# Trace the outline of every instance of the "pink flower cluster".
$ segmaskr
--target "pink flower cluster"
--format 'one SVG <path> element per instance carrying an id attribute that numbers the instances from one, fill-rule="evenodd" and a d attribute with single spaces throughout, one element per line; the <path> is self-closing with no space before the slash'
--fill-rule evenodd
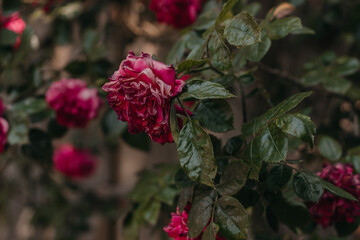
<path id="1" fill-rule="evenodd" d="M 190 25 L 195 22 L 196 19 L 201 10 L 203 0 L 152 0 L 150 3 L 149 8 L 156 13 L 158 21 L 166 23 L 180 29 Z"/>
<path id="2" fill-rule="evenodd" d="M 3 118 L 1 117 L 3 114 L 5 110 L 5 106 L 0 98 L 0 152 L 1 154 L 4 150 L 7 140 L 7 134 L 9 129 L 9 125 L 7 121 Z"/>
<path id="3" fill-rule="evenodd" d="M 180 215 L 178 207 L 176 213 L 171 213 L 171 221 L 168 226 L 164 227 L 164 231 L 168 234 L 169 237 L 174 239 L 175 240 L 201 240 L 202 236 L 202 234 L 195 238 L 191 238 L 187 236 L 188 232 L 188 227 L 187 223 L 188 219 L 188 213 L 190 209 L 190 205 L 187 205 L 183 212 Z M 216 239 L 217 240 L 227 240 L 221 236 L 219 235 L 221 234 L 217 234 Z"/>
<path id="4" fill-rule="evenodd" d="M 95 171 L 97 161 L 95 157 L 91 155 L 89 151 L 83 150 L 78 150 L 74 148 L 71 144 L 65 144 L 60 147 L 54 151 L 53 158 L 54 165 L 55 169 L 67 176 L 76 179 L 88 177 Z"/>
<path id="5" fill-rule="evenodd" d="M 360 215 L 360 206 L 359 202 L 349 200 L 338 197 L 326 190 L 318 203 L 308 203 L 309 210 L 313 217 L 316 223 L 320 224 L 324 227 L 327 227 L 335 223 L 343 221 L 350 223 L 354 222 L 354 218 Z M 337 163 L 333 166 L 329 164 L 324 164 L 323 169 L 318 175 L 323 179 L 348 192 L 358 199 L 360 199 L 360 174 L 354 174 L 352 165 L 350 164 Z"/>
<path id="6" fill-rule="evenodd" d="M 133 52 L 129 52 L 128 56 L 120 65 L 119 70 L 114 73 L 108 83 L 104 84 L 103 90 L 109 93 L 107 97 L 109 103 L 116 112 L 120 120 L 128 122 L 129 132 L 133 134 L 140 133 L 145 131 L 150 137 L 154 141 L 162 144 L 173 141 L 169 121 L 171 99 L 181 92 L 185 84 L 184 80 L 177 79 L 174 67 L 166 65 L 160 62 L 153 60 L 149 54 L 143 53 L 138 58 Z"/>
<path id="7" fill-rule="evenodd" d="M 86 83 L 84 81 L 77 79 L 63 79 L 53 83 L 48 90 L 46 94 L 46 100 L 52 109 L 53 108 L 56 112 L 57 120 L 59 124 L 68 127 L 85 127 L 89 121 L 97 117 L 100 108 L 102 104 L 102 99 L 98 96 L 97 89 L 91 89 L 86 87 Z"/>
<path id="8" fill-rule="evenodd" d="M 3 28 L 7 29 L 17 34 L 18 34 L 15 44 L 13 45 L 14 49 L 16 49 L 20 46 L 21 42 L 21 36 L 24 30 L 25 30 L 26 24 L 22 18 L 21 20 L 19 13 L 17 12 L 15 12 L 8 16 L 1 16 L 1 12 L 0 15 L 0 29 Z"/>

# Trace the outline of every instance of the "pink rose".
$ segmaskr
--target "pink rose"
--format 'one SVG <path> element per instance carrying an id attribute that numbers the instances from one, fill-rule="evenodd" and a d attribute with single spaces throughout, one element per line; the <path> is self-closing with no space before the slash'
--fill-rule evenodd
<path id="1" fill-rule="evenodd" d="M 149 8 L 156 13 L 158 21 L 166 23 L 180 29 L 190 25 L 195 22 L 196 19 L 201 10 L 203 0 L 151 0 Z"/>
<path id="2" fill-rule="evenodd" d="M 350 223 L 354 222 L 355 217 L 360 216 L 360 204 L 357 202 L 341 198 L 325 190 L 323 195 L 318 203 L 308 203 L 309 210 L 313 217 L 315 222 L 322 225 L 323 227 L 327 227 L 337 222 L 346 221 Z M 351 164 L 338 163 L 333 166 L 329 164 L 324 164 L 323 169 L 320 173 L 317 173 L 318 176 L 340 188 L 341 188 L 353 195 L 355 198 L 360 199 L 360 174 L 353 174 L 353 169 Z"/>
<path id="3" fill-rule="evenodd" d="M 86 87 L 86 83 L 84 81 L 77 79 L 63 79 L 53 83 L 48 90 L 46 94 L 46 100 L 52 109 L 53 108 L 56 112 L 57 120 L 59 124 L 68 127 L 85 127 L 89 121 L 97 117 L 100 108 L 102 104 L 102 99 L 98 96 L 97 89 L 91 89 Z"/>
<path id="4" fill-rule="evenodd" d="M 202 236 L 202 232 L 198 237 L 194 238 L 191 238 L 187 236 L 188 232 L 188 227 L 187 223 L 188 219 L 188 213 L 191 207 L 190 205 L 187 205 L 184 210 L 180 215 L 178 207 L 176 213 L 171 213 L 171 221 L 168 226 L 167 226 L 163 228 L 170 238 L 172 238 L 175 240 L 201 240 Z M 227 240 L 221 236 L 219 235 L 221 234 L 217 234 L 216 239 L 217 240 Z"/>
<path id="5" fill-rule="evenodd" d="M 120 65 L 119 70 L 114 73 L 107 83 L 103 85 L 103 90 L 109 93 L 107 97 L 108 101 L 111 106 L 117 113 L 120 120 L 128 122 L 129 132 L 132 134 L 140 133 L 145 131 L 150 137 L 154 141 L 162 144 L 173 141 L 169 121 L 171 99 L 181 92 L 185 84 L 184 80 L 176 79 L 174 68 L 157 61 L 153 60 L 149 54 L 144 53 L 139 57 L 135 56 L 133 52 L 129 52 L 128 57 Z"/>
<path id="6" fill-rule="evenodd" d="M 23 19 L 20 18 L 19 12 L 15 12 L 8 16 L 2 16 L 0 22 L 0 28 L 4 28 L 16 33 L 19 36 L 17 36 L 15 44 L 12 46 L 16 49 L 20 46 L 21 42 L 21 36 L 26 26 L 26 24 Z"/>
<path id="7" fill-rule="evenodd" d="M 71 144 L 65 144 L 60 147 L 54 151 L 53 158 L 54 166 L 56 170 L 71 178 L 75 178 L 76 179 L 88 177 L 93 174 L 96 168 L 97 162 L 96 158 L 90 154 L 90 152 L 86 150 L 78 150 L 74 148 Z"/>

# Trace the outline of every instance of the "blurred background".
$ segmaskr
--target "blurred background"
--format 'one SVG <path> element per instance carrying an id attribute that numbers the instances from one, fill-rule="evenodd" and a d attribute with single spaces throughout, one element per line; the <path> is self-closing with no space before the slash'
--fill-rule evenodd
<path id="1" fill-rule="evenodd" d="M 11 128 L 16 130 L 5 152 L 0 155 L 0 240 L 48 240 L 52 239 L 107 240 L 126 239 L 122 226 L 133 203 L 126 198 L 137 181 L 139 172 L 145 169 L 153 169 L 158 163 L 178 163 L 175 144 L 161 145 L 153 142 L 144 134 L 132 135 L 127 132 L 127 125 L 117 120 L 117 116 L 105 102 L 99 116 L 83 129 L 65 129 L 55 123 L 53 114 L 39 103 L 24 106 L 29 118 L 25 121 L 15 115 L 7 116 Z M 0 51 L 0 90 L 2 99 L 9 109 L 16 109 L 17 103 L 30 97 L 37 99 L 43 98 L 51 82 L 64 78 L 79 78 L 86 81 L 89 86 L 97 88 L 105 101 L 105 93 L 100 89 L 131 50 L 138 54 L 145 52 L 153 55 L 155 59 L 165 62 L 169 52 L 181 35 L 182 31 L 157 22 L 155 14 L 148 9 L 149 0 L 85 0 L 81 1 L 63 0 L 0 0 L 2 8 L 0 15 L 18 10 L 27 25 L 22 35 L 21 44 L 16 50 L 7 48 Z M 262 61 L 263 65 L 253 76 L 257 81 L 255 85 L 246 88 L 246 93 L 252 93 L 255 88 L 265 89 L 276 104 L 291 94 L 306 88 L 292 83 L 292 79 L 300 79 L 306 71 L 306 67 L 317 61 L 320 56 L 331 59 L 341 56 L 360 57 L 360 0 L 289 0 L 295 8 L 293 15 L 300 17 L 304 25 L 316 31 L 311 35 L 293 35 L 273 43 L 269 52 Z M 359 91 L 359 72 L 347 77 L 353 83 L 353 91 L 346 95 L 329 94 L 321 89 L 305 102 L 307 113 L 317 125 L 319 133 L 333 136 L 349 148 L 360 145 L 360 135 L 358 114 L 360 110 Z M 95 174 L 85 179 L 71 180 L 52 170 L 52 150 L 66 141 L 78 147 L 89 149 L 98 159 Z M 140 239 L 167 239 L 161 229 L 169 220 L 171 207 L 165 205 L 155 228 L 146 226 L 140 228 Z M 235 129 L 225 134 L 213 134 L 224 141 L 240 133 L 242 119 L 240 99 L 234 99 L 230 101 L 233 109 Z M 263 19 L 269 9 L 285 1 L 270 0 L 261 2 L 241 0 L 238 8 L 251 4 L 258 9 L 257 19 Z M 247 100 L 249 118 L 256 116 L 268 109 L 262 95 L 252 95 Z M 318 228 L 320 239 L 340 239 L 327 237 L 334 235 L 334 229 L 325 229 Z M 322 164 L 314 159 L 308 167 L 318 169 Z M 296 158 L 301 150 L 292 151 L 290 158 Z M 296 239 L 295 235 L 284 229 L 289 239 Z M 348 239 L 360 239 L 360 231 Z M 347 102 L 348 97 L 353 101 L 354 106 Z M 233 93 L 239 93 L 240 89 L 234 88 Z M 31 142 L 25 141 L 28 136 Z"/>

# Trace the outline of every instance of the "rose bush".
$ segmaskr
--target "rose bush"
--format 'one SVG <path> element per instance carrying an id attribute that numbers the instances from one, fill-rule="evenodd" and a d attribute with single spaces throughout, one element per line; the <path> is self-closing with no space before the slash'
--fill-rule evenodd
<path id="1" fill-rule="evenodd" d="M 129 132 L 133 134 L 140 133 L 144 131 L 149 135 L 152 140 L 162 144 L 173 141 L 169 121 L 171 101 L 175 96 L 181 92 L 185 84 L 184 80 L 177 79 L 174 67 L 166 65 L 160 62 L 153 60 L 149 54 L 143 53 L 138 57 L 131 51 L 127 57 L 120 65 L 119 70 L 114 73 L 107 83 L 103 85 L 103 90 L 108 93 L 107 98 L 110 105 L 116 112 L 120 120 L 128 122 Z"/>
<path id="2" fill-rule="evenodd" d="M 53 156 L 53 160 L 55 169 L 68 177 L 77 179 L 81 178 L 85 178 L 91 176 L 94 172 L 96 170 L 97 162 L 96 158 L 92 155 L 91 155 L 89 151 L 76 149 L 70 144 L 64 144 L 55 150 Z"/>
<path id="3" fill-rule="evenodd" d="M 201 10 L 202 6 L 203 0 L 152 0 L 149 5 L 150 9 L 156 13 L 158 21 L 169 24 L 177 28 L 183 28 L 190 25 L 195 22 L 197 16 Z"/>
<path id="4" fill-rule="evenodd" d="M 315 222 L 325 227 L 344 221 L 349 223 L 353 223 L 356 217 L 360 216 L 360 206 L 359 202 L 349 200 L 341 198 L 326 190 L 318 203 L 308 203 L 309 209 L 313 217 Z M 329 164 L 324 164 L 322 171 L 316 174 L 323 179 L 352 194 L 355 198 L 360 199 L 360 174 L 353 174 L 353 166 L 350 164 L 337 163 L 333 166 Z"/>
<path id="5" fill-rule="evenodd" d="M 7 140 L 7 135 L 9 128 L 8 121 L 7 123 L 6 119 L 2 118 L 2 116 L 4 113 L 6 109 L 6 107 L 3 103 L 1 97 L 0 100 L 0 153 L 2 153 L 6 144 Z"/>
<path id="6" fill-rule="evenodd" d="M 85 127 L 89 121 L 97 117 L 100 108 L 102 104 L 102 101 L 98 94 L 96 89 L 91 89 L 86 87 L 86 83 L 84 81 L 77 79 L 63 79 L 52 84 L 46 93 L 46 100 L 50 107 L 54 109 L 56 113 L 56 117 L 59 124 L 68 127 Z"/>

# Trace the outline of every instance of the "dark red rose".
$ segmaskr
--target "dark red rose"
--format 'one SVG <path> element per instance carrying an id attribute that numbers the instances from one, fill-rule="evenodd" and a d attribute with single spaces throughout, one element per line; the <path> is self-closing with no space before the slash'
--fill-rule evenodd
<path id="1" fill-rule="evenodd" d="M 180 29 L 190 25 L 195 22 L 196 19 L 201 10 L 203 0 L 151 0 L 149 8 L 156 13 L 158 21 L 166 23 Z"/>
<path id="2" fill-rule="evenodd" d="M 325 190 L 323 195 L 318 203 L 308 203 L 309 210 L 316 222 L 324 227 L 327 227 L 338 222 L 345 221 L 350 223 L 354 222 L 354 218 L 360 215 L 360 206 L 358 202 L 341 198 Z M 324 164 L 322 172 L 317 173 L 318 176 L 340 188 L 341 188 L 353 195 L 355 198 L 360 199 L 360 174 L 353 174 L 353 168 L 351 164 L 338 163 L 333 166 L 329 164 Z"/>
<path id="3" fill-rule="evenodd" d="M 175 240 L 201 240 L 202 236 L 202 234 L 195 238 L 191 238 L 187 236 L 188 232 L 188 227 L 187 223 L 188 219 L 188 213 L 191 207 L 190 205 L 187 205 L 183 212 L 180 215 L 178 207 L 176 213 L 171 213 L 171 221 L 168 226 L 167 226 L 163 228 L 170 238 L 172 238 Z M 217 234 L 216 239 L 217 240 L 227 240 L 221 236 L 219 235 L 221 234 Z"/>
<path id="4" fill-rule="evenodd" d="M 153 60 L 149 54 L 143 53 L 139 57 L 135 56 L 133 52 L 130 52 L 127 58 L 120 65 L 119 70 L 114 73 L 107 83 L 103 85 L 103 90 L 109 93 L 107 97 L 108 101 L 111 106 L 117 113 L 120 120 L 128 122 L 129 132 L 133 134 L 140 133 L 145 131 L 150 137 L 154 141 L 162 144 L 173 141 L 169 121 L 171 99 L 181 92 L 185 84 L 184 80 L 176 79 L 174 67 L 166 65 L 160 62 Z"/>
<path id="5" fill-rule="evenodd" d="M 60 147 L 54 151 L 53 160 L 55 169 L 58 171 L 71 178 L 79 179 L 80 178 L 84 178 L 88 177 L 93 174 L 96 168 L 97 162 L 96 158 L 89 153 L 91 152 L 84 150 L 78 150 L 74 148 L 71 144 L 65 144 Z"/>
<path id="6" fill-rule="evenodd" d="M 102 99 L 98 96 L 97 89 L 91 89 L 86 87 L 86 83 L 84 81 L 77 79 L 63 79 L 53 83 L 48 90 L 46 94 L 46 100 L 52 109 L 53 108 L 55 110 L 58 123 L 61 125 L 68 127 L 85 127 L 89 121 L 97 117 L 99 109 L 102 104 Z"/>
<path id="7" fill-rule="evenodd" d="M 20 18 L 19 12 L 15 12 L 8 16 L 1 16 L 0 14 L 1 19 L 0 20 L 0 29 L 3 28 L 7 29 L 18 34 L 15 44 L 12 46 L 16 49 L 20 46 L 21 42 L 21 37 L 24 30 L 26 26 L 26 24 L 23 19 Z"/>

